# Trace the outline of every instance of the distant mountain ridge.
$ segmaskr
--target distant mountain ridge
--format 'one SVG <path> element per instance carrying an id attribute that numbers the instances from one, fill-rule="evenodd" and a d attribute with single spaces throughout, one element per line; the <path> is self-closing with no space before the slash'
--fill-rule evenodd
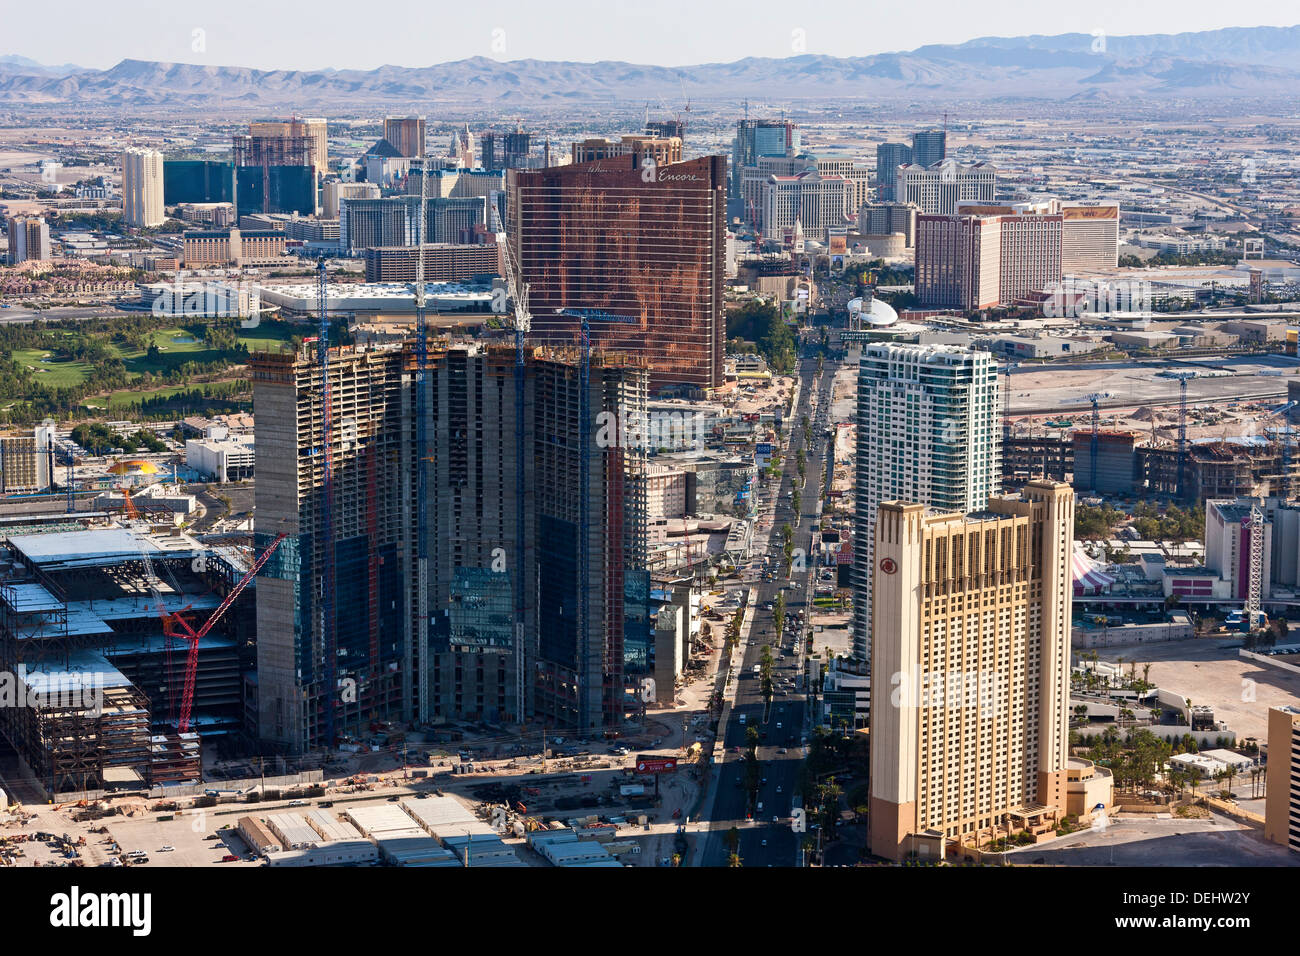
<path id="1" fill-rule="evenodd" d="M 45 66 L 18 56 L 0 57 L 0 103 L 41 105 L 238 107 L 281 106 L 410 106 L 414 103 L 476 104 L 500 107 L 590 102 L 636 102 L 687 95 L 700 102 L 758 96 L 776 100 L 833 99 L 960 99 L 1027 98 L 1085 101 L 1101 97 L 1268 97 L 1294 95 L 1300 88 L 1300 26 L 1232 28 L 1192 33 L 1113 37 L 1082 34 L 981 38 L 955 45 L 929 45 L 910 51 L 849 58 L 810 54 L 780 59 L 751 57 L 733 62 L 667 67 L 612 61 L 585 63 L 534 60 L 500 61 L 477 57 L 425 67 L 383 66 L 373 70 L 271 70 L 125 59 L 106 71 Z"/>

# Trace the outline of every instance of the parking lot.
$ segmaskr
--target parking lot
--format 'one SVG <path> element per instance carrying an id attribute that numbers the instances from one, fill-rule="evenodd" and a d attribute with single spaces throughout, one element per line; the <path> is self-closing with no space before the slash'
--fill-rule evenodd
<path id="1" fill-rule="evenodd" d="M 1124 817 L 1110 821 L 1107 826 L 1059 837 L 1049 843 L 1020 848 L 1007 853 L 1008 861 L 1015 865 L 1118 866 L 1252 867 L 1263 866 L 1295 866 L 1295 854 L 1284 847 L 1266 841 L 1261 831 L 1221 816 L 1212 816 L 1208 819 Z"/>

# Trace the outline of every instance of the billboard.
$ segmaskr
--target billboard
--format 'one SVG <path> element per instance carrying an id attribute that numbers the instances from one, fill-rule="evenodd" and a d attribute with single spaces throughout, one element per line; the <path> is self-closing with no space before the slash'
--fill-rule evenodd
<path id="1" fill-rule="evenodd" d="M 636 773 L 641 774 L 658 774 L 675 772 L 677 765 L 677 758 L 673 757 L 647 756 L 638 756 L 636 763 Z"/>

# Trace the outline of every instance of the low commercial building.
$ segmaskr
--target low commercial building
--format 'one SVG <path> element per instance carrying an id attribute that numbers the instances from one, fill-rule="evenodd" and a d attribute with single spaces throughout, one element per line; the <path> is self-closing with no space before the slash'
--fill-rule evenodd
<path id="1" fill-rule="evenodd" d="M 280 842 L 284 850 L 295 850 L 317 846 L 321 841 L 319 834 L 307 824 L 306 820 L 299 813 L 287 813 L 271 814 L 266 819 L 267 827 Z"/>
<path id="2" fill-rule="evenodd" d="M 1114 778 L 1108 769 L 1096 766 L 1092 761 L 1079 757 L 1070 756 L 1067 765 L 1066 812 L 1083 822 L 1089 820 L 1095 812 L 1109 810 L 1114 804 Z"/>
<path id="3" fill-rule="evenodd" d="M 186 464 L 201 474 L 218 482 L 225 482 L 253 478 L 255 469 L 255 439 L 252 435 L 212 439 L 187 440 L 185 448 Z"/>
<path id="4" fill-rule="evenodd" d="M 379 861 L 379 850 L 375 843 L 368 840 L 356 839 L 326 843 L 301 849 L 270 854 L 268 858 L 269 865 L 273 867 L 287 867 L 301 866 L 305 867 L 373 865 Z"/>
<path id="5" fill-rule="evenodd" d="M 273 854 L 281 851 L 281 844 L 268 827 L 259 819 L 250 815 L 240 818 L 236 824 L 239 835 L 254 853 L 261 855 Z"/>

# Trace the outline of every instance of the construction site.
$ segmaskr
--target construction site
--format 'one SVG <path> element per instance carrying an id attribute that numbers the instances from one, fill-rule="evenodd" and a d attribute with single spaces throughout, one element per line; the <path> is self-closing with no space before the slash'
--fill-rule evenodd
<path id="1" fill-rule="evenodd" d="M 1160 496 L 1195 504 L 1207 499 L 1278 495 L 1285 497 L 1300 487 L 1300 428 L 1295 426 L 1299 404 L 1294 398 L 1197 404 L 1187 397 L 1191 373 L 1172 373 L 1179 386 L 1178 398 L 1170 404 L 1102 408 L 1110 393 L 1093 393 L 1086 397 L 1093 407 L 1090 416 L 1019 416 L 1006 419 L 1003 442 L 1003 481 L 1008 490 L 1039 476 L 1071 481 L 1080 494 L 1128 496 Z"/>
<path id="2" fill-rule="evenodd" d="M 140 788 L 199 779 L 201 771 L 200 731 L 209 748 L 239 741 L 244 727 L 241 684 L 252 657 L 248 606 L 234 608 L 234 599 L 255 571 L 236 549 L 213 550 L 171 527 L 161 533 L 141 520 L 111 523 L 89 519 L 85 528 L 9 535 L 0 562 L 0 667 L 15 677 L 28 705 L 0 709 L 0 729 L 47 793 Z M 197 629 L 190 623 L 198 616 L 205 620 Z"/>

